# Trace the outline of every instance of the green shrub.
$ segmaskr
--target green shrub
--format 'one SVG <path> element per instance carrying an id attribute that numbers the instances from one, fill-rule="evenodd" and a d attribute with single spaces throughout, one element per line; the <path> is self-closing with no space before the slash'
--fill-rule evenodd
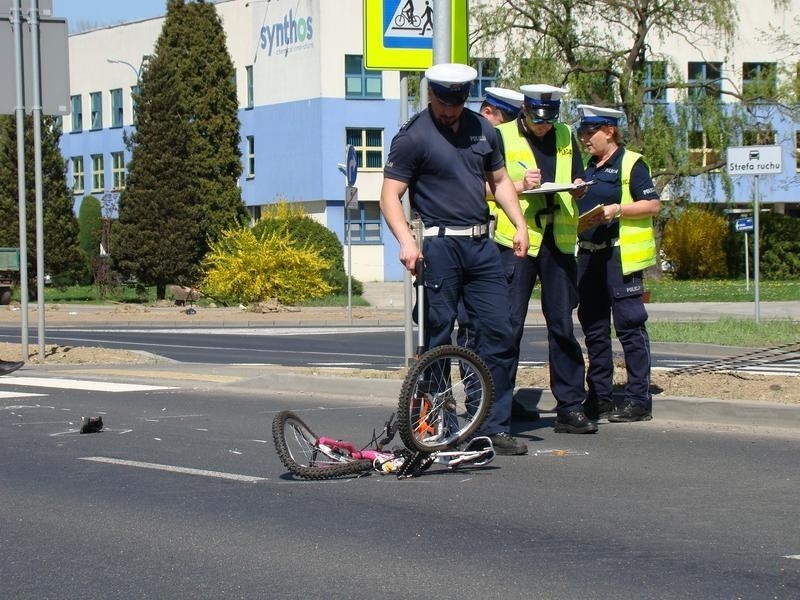
<path id="1" fill-rule="evenodd" d="M 90 195 L 83 198 L 80 205 L 78 217 L 79 233 L 79 245 L 86 262 L 86 266 L 80 277 L 80 283 L 85 284 L 91 283 L 94 279 L 95 263 L 99 253 L 99 247 L 101 239 L 102 220 L 101 203 L 96 197 Z"/>
<path id="2" fill-rule="evenodd" d="M 343 247 L 335 234 L 326 227 L 304 213 L 301 207 L 291 205 L 284 200 L 273 206 L 253 227 L 253 232 L 258 239 L 266 235 L 277 235 L 295 240 L 299 247 L 304 247 L 314 252 L 331 266 L 324 272 L 325 282 L 330 286 L 333 294 L 347 294 L 347 278 L 344 266 L 344 256 Z M 361 283 L 354 278 L 352 284 L 353 293 L 361 294 Z"/>
<path id="3" fill-rule="evenodd" d="M 667 261 L 671 263 L 676 279 L 697 279 L 719 277 L 726 275 L 727 271 L 725 244 L 728 233 L 728 222 L 724 217 L 695 206 L 691 206 L 672 218 L 665 226 L 661 242 L 662 250 Z"/>
<path id="4" fill-rule="evenodd" d="M 776 213 L 761 213 L 759 220 L 759 279 L 780 280 L 788 280 L 800 278 L 800 219 L 786 216 Z M 735 233 L 730 236 L 726 247 L 728 259 L 728 269 L 730 277 L 742 277 L 745 272 L 744 243 L 744 233 Z M 748 253 L 750 264 L 751 278 L 753 274 L 754 233 L 748 235 Z"/>
<path id="5" fill-rule="evenodd" d="M 203 261 L 204 278 L 200 288 L 210 296 L 238 303 L 252 303 L 275 299 L 284 304 L 294 304 L 329 294 L 331 289 L 322 276 L 329 267 L 328 263 L 316 253 L 300 246 L 291 238 L 275 233 L 258 236 L 249 228 L 225 230 L 218 241 L 210 243 L 210 249 Z"/>

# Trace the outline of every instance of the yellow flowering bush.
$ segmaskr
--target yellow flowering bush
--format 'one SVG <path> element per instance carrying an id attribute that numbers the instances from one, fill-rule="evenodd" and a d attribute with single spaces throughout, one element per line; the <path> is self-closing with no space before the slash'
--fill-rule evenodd
<path id="1" fill-rule="evenodd" d="M 689 207 L 666 224 L 661 242 L 661 246 L 666 259 L 671 263 L 676 279 L 695 279 L 721 277 L 727 274 L 726 254 L 724 249 L 728 231 L 728 222 L 724 217 L 697 207 Z"/>
<path id="2" fill-rule="evenodd" d="M 323 275 L 329 267 L 329 262 L 318 256 L 315 251 L 299 244 L 287 236 L 274 233 L 257 237 L 252 230 L 246 227 L 224 231 L 217 242 L 212 242 L 203 262 L 203 291 L 210 296 L 247 304 L 275 299 L 284 304 L 296 304 L 311 299 L 328 295 L 331 291 L 331 286 L 325 282 Z"/>

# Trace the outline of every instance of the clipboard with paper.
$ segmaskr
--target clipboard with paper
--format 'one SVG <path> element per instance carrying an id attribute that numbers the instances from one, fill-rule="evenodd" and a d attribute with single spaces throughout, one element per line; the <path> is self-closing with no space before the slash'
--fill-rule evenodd
<path id="1" fill-rule="evenodd" d="M 598 204 L 579 215 L 577 230 L 578 234 L 582 233 L 586 230 L 600 222 L 600 218 L 604 212 L 604 204 Z"/>

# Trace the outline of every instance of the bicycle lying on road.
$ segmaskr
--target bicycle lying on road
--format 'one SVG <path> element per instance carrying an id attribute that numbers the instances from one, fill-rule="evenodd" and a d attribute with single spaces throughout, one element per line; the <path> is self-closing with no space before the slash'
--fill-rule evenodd
<path id="1" fill-rule="evenodd" d="M 272 432 L 278 456 L 286 468 L 293 474 L 302 479 L 321 480 L 357 475 L 373 470 L 383 473 L 396 473 L 399 478 L 413 477 L 428 469 L 435 463 L 443 464 L 449 469 L 465 466 L 483 466 L 492 461 L 495 455 L 491 440 L 485 437 L 475 437 L 461 451 L 439 451 L 425 454 L 412 452 L 405 448 L 386 450 L 387 446 L 395 436 L 397 425 L 392 414 L 380 434 L 373 433 L 372 440 L 364 447 L 359 449 L 351 442 L 330 437 L 316 435 L 298 415 L 291 411 L 280 411 L 273 419 Z"/>

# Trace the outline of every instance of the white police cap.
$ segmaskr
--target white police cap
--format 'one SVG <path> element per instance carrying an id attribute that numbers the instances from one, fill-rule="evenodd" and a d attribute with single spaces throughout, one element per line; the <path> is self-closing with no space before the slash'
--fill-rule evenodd
<path id="1" fill-rule="evenodd" d="M 485 92 L 486 96 L 485 101 L 489 104 L 507 112 L 515 114 L 519 112 L 521 105 L 524 99 L 524 95 L 517 91 L 499 87 L 486 87 Z"/>
<path id="2" fill-rule="evenodd" d="M 436 97 L 445 104 L 462 104 L 467 100 L 472 83 L 477 76 L 477 72 L 473 67 L 458 63 L 441 63 L 428 68 L 425 72 L 425 76 Z"/>
<path id="3" fill-rule="evenodd" d="M 521 86 L 520 90 L 524 95 L 524 100 L 526 104 L 537 107 L 551 107 L 555 106 L 558 107 L 561 97 L 567 93 L 566 89 L 545 84 L 531 84 Z"/>
<path id="4" fill-rule="evenodd" d="M 577 110 L 580 116 L 580 120 L 579 127 L 584 128 L 591 127 L 597 125 L 609 125 L 618 126 L 620 119 L 625 115 L 622 111 L 610 108 L 582 104 L 577 106 Z"/>

